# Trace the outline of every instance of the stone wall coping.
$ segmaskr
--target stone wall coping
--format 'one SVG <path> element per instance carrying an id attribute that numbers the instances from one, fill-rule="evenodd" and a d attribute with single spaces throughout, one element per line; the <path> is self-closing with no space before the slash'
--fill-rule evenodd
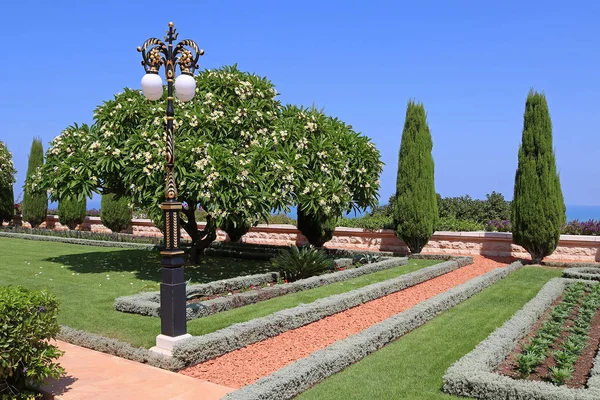
<path id="1" fill-rule="evenodd" d="M 461 238 L 477 238 L 507 241 L 512 242 L 512 234 L 509 232 L 495 232 L 479 231 L 465 232 L 443 231 L 436 231 L 432 236 L 437 239 L 446 239 L 451 240 Z M 341 227 L 336 227 L 335 232 L 344 236 L 384 236 L 395 237 L 394 231 L 390 229 L 373 230 L 372 231 L 361 228 Z M 259 224 L 255 227 L 251 228 L 251 231 L 299 233 L 295 225 L 288 224 Z M 600 243 L 600 236 L 584 235 L 560 235 L 560 242 L 592 244 L 595 243 Z M 154 226 L 152 219 L 132 219 L 132 225 L 137 226 Z M 89 224 L 101 224 L 101 217 L 87 216 L 85 222 Z M 58 215 L 48 215 L 48 218 L 58 222 Z M 204 221 L 197 224 L 201 228 L 205 226 Z"/>

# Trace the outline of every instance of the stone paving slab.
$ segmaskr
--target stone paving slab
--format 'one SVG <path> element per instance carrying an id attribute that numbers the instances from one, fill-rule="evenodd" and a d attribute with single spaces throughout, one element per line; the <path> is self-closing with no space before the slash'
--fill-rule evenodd
<path id="1" fill-rule="evenodd" d="M 41 389 L 50 399 L 63 400 L 135 400 L 139 399 L 150 400 L 217 400 L 235 389 L 175 373 L 103 353 L 77 346 L 57 340 L 57 346 L 66 353 L 60 358 L 59 362 L 66 370 L 66 376 L 58 380 L 48 380 Z"/>

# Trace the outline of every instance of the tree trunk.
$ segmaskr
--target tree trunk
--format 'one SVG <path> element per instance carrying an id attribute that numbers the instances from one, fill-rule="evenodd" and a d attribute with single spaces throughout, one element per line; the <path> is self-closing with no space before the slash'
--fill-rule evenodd
<path id="1" fill-rule="evenodd" d="M 181 225 L 191 238 L 192 240 L 192 245 L 188 260 L 193 264 L 198 264 L 204 252 L 217 237 L 215 224 L 210 215 L 207 215 L 207 221 L 205 229 L 199 231 L 195 217 L 195 212 L 197 205 L 196 203 L 188 202 L 189 206 L 187 210 L 183 209 L 182 214 L 186 216 L 187 221 L 180 219 Z"/>

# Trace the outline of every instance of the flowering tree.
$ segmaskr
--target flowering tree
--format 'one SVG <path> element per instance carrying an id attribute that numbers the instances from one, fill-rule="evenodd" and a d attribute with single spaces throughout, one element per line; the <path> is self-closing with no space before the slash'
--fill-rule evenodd
<path id="1" fill-rule="evenodd" d="M 176 100 L 174 125 L 175 131 L 175 172 L 178 185 L 178 198 L 187 204 L 182 213 L 182 226 L 192 239 L 195 256 L 216 238 L 216 229 L 220 226 L 251 226 L 266 218 L 272 210 L 286 209 L 293 201 L 294 174 L 299 164 L 294 144 L 285 132 L 275 129 L 275 122 L 280 112 L 280 104 L 276 99 L 277 92 L 271 82 L 262 77 L 240 71 L 234 66 L 203 71 L 196 78 L 198 92 L 192 101 L 185 103 Z M 155 221 L 160 219 L 161 211 L 158 205 L 164 200 L 165 102 L 150 102 L 138 91 L 127 89 L 96 109 L 94 127 L 72 125 L 53 141 L 47 153 L 47 162 L 28 184 L 40 190 L 48 190 L 53 201 L 68 196 L 89 196 L 93 193 L 113 193 L 131 198 L 133 206 L 148 210 Z M 206 228 L 198 231 L 194 213 L 199 205 L 208 212 Z"/>
<path id="2" fill-rule="evenodd" d="M 345 211 L 358 210 L 377 205 L 378 191 L 380 185 L 379 178 L 383 165 L 380 160 L 380 154 L 368 137 L 362 136 L 356 132 L 348 125 L 336 118 L 330 117 L 314 109 L 305 109 L 288 105 L 284 109 L 278 123 L 279 129 L 289 134 L 298 149 L 295 158 L 301 163 L 301 169 L 296 172 L 297 178 L 294 188 L 298 210 L 298 228 L 307 238 L 311 244 L 320 247 L 332 237 L 338 221 Z"/>
<path id="3" fill-rule="evenodd" d="M 15 180 L 14 176 L 16 172 L 12 159 L 12 155 L 4 143 L 5 142 L 0 141 L 0 225 L 2 221 L 11 221 L 14 214 L 14 201 L 13 184 Z"/>

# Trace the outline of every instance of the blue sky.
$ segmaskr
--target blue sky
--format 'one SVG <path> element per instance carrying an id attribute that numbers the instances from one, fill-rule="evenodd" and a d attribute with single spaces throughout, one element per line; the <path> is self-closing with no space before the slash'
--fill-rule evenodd
<path id="1" fill-rule="evenodd" d="M 15 196 L 22 190 L 32 138 L 39 135 L 47 148 L 48 142 L 70 123 L 92 122 L 93 108 L 125 87 L 139 88 L 143 71 L 136 48 L 149 36 L 162 37 L 169 21 L 174 21 L 181 38 L 193 38 L 206 52 L 201 67 L 212 68 L 235 63 L 242 69 L 266 76 L 275 83 L 284 103 L 323 107 L 327 113 L 337 116 L 374 140 L 386 165 L 382 178 L 381 200 L 385 202 L 395 188 L 397 158 L 406 104 L 410 97 L 425 103 L 433 139 L 437 191 L 444 196 L 468 194 L 478 199 L 495 189 L 511 199 L 526 96 L 531 87 L 546 93 L 554 126 L 554 143 L 566 203 L 572 205 L 600 205 L 600 181 L 597 174 L 600 155 L 600 98 L 599 37 L 600 3 L 592 1 L 565 2 L 543 1 L 301 1 L 203 1 L 199 2 L 105 1 L 43 1 L 16 1 L 3 4 L 3 26 L 5 45 L 0 71 L 4 79 L 3 94 L 0 98 L 0 137 L 12 151 L 18 172 Z"/>

